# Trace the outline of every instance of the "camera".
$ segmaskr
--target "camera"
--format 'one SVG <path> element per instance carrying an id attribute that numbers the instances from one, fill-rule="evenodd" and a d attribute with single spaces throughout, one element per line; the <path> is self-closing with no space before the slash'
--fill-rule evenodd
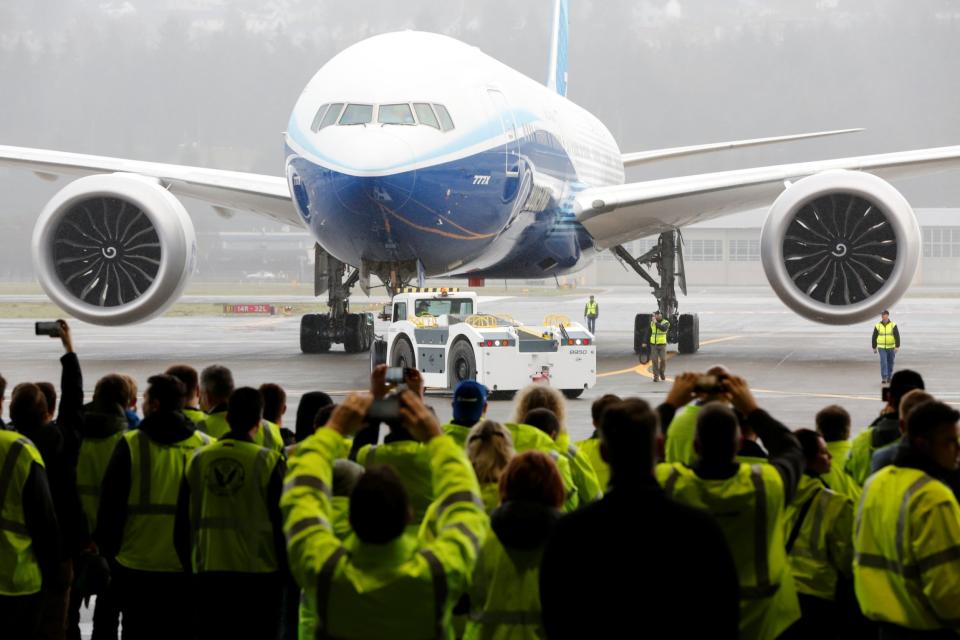
<path id="1" fill-rule="evenodd" d="M 41 336 L 61 337 L 61 327 L 59 321 L 39 321 L 35 323 L 35 331 L 36 335 Z"/>
<path id="2" fill-rule="evenodd" d="M 723 382 L 724 380 L 724 376 L 712 375 L 703 375 L 699 376 L 693 390 L 697 393 L 712 394 L 722 393 L 724 390 Z"/>
<path id="3" fill-rule="evenodd" d="M 374 400 L 367 411 L 367 418 L 375 422 L 382 422 L 387 424 L 392 428 L 398 427 L 400 423 L 400 403 L 399 394 L 407 389 L 406 380 L 413 369 L 402 367 L 389 367 L 385 374 L 385 382 L 393 388 L 384 398 Z"/>

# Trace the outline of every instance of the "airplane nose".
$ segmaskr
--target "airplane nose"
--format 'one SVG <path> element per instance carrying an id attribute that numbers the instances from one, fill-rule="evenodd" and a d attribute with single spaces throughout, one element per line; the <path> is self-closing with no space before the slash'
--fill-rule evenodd
<path id="1" fill-rule="evenodd" d="M 344 207 L 357 213 L 369 212 L 371 203 L 396 210 L 405 205 L 414 191 L 416 180 L 416 172 L 412 167 L 415 158 L 412 146 L 399 135 L 374 123 L 351 136 L 351 142 L 337 151 L 344 166 L 353 170 L 359 179 L 343 181 L 337 191 L 338 198 Z"/>

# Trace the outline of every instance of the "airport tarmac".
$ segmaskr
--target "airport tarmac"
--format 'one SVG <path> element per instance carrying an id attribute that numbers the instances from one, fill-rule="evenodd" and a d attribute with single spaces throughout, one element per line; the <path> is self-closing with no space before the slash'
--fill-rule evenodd
<path id="1" fill-rule="evenodd" d="M 854 417 L 855 430 L 869 423 L 881 408 L 879 364 L 869 345 L 873 321 L 851 326 L 822 325 L 802 319 L 786 308 L 768 288 L 700 288 L 681 300 L 681 311 L 700 313 L 701 351 L 692 355 L 669 354 L 668 377 L 685 370 L 701 371 L 719 362 L 748 379 L 762 406 L 791 427 L 810 426 L 817 409 L 834 402 L 845 406 Z M 98 377 L 109 372 L 126 372 L 140 381 L 174 363 L 186 362 L 199 369 L 215 362 L 231 368 L 239 386 L 274 381 L 289 390 L 288 413 L 292 422 L 300 395 L 313 389 L 339 396 L 368 387 L 369 355 L 338 352 L 320 355 L 301 355 L 298 342 L 299 317 L 164 317 L 139 325 L 109 328 L 75 323 L 75 342 L 83 367 L 88 395 Z M 664 399 L 669 383 L 656 383 L 632 352 L 633 315 L 653 308 L 653 297 L 641 287 L 610 287 L 597 294 L 601 314 L 597 324 L 598 384 L 568 406 L 568 427 L 574 439 L 590 436 L 590 402 L 604 393 L 640 396 L 655 404 Z M 896 366 L 921 371 L 935 396 L 960 404 L 951 354 L 960 346 L 960 294 L 954 290 L 918 289 L 891 310 L 904 342 Z M 11 384 L 25 380 L 59 380 L 59 341 L 33 335 L 32 321 L 0 319 L 0 370 Z M 580 321 L 586 295 L 576 294 L 528 297 L 500 296 L 480 299 L 483 311 L 505 312 L 522 321 L 540 322 L 547 313 L 560 313 Z M 449 394 L 428 393 L 428 400 L 442 419 L 449 417 Z M 510 419 L 512 404 L 508 401 L 491 401 L 489 416 L 500 421 Z M 277 302 L 243 298 L 237 302 Z"/>
<path id="2" fill-rule="evenodd" d="M 874 321 L 846 327 L 821 325 L 802 319 L 782 305 L 768 288 L 700 288 L 681 300 L 682 311 L 700 313 L 701 349 L 696 355 L 669 354 L 668 377 L 685 370 L 702 371 L 719 362 L 749 381 L 762 407 L 793 428 L 810 426 L 815 412 L 827 404 L 839 403 L 852 413 L 856 432 L 870 422 L 881 408 L 878 360 L 869 347 Z M 162 317 L 144 324 L 113 328 L 74 323 L 74 342 L 84 370 L 85 387 L 89 396 L 97 379 L 108 372 L 129 373 L 143 385 L 147 377 L 181 361 L 199 369 L 215 362 L 232 368 L 238 385 L 257 385 L 268 380 L 288 389 L 288 414 L 292 423 L 301 394 L 320 389 L 338 397 L 368 387 L 369 354 L 346 354 L 338 350 L 321 356 L 299 353 L 299 317 Z M 597 324 L 598 384 L 577 400 L 569 401 L 567 426 L 575 440 L 590 436 L 590 401 L 606 393 L 641 396 L 655 405 L 664 399 L 669 383 L 654 383 L 646 366 L 640 366 L 632 350 L 633 315 L 653 308 L 653 298 L 641 287 L 611 287 L 596 293 L 601 313 Z M 952 354 L 960 350 L 960 291 L 919 288 L 892 309 L 892 317 L 899 325 L 904 344 L 896 363 L 898 367 L 921 371 L 932 394 L 960 405 Z M 34 336 L 32 320 L 0 320 L 0 372 L 11 382 L 59 379 L 60 341 Z M 561 313 L 580 321 L 586 295 L 481 297 L 482 310 L 506 313 L 521 321 L 538 322 L 548 313 Z M 449 394 L 430 392 L 427 399 L 442 420 L 449 418 Z M 496 420 L 509 420 L 513 408 L 510 401 L 491 401 L 489 415 Z M 82 637 L 88 637 L 92 630 L 90 609 L 82 610 Z M 288 300 L 243 297 L 223 301 L 276 303 Z M 357 297 L 355 303 L 376 301 Z"/>

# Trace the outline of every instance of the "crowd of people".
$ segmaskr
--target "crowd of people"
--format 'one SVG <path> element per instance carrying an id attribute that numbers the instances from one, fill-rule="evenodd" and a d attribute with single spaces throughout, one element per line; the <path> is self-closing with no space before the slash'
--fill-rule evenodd
<path id="1" fill-rule="evenodd" d="M 99 379 L 88 402 L 69 325 L 61 321 L 62 375 L 59 389 L 47 382 L 18 382 L 9 395 L 9 424 L 0 424 L 0 627 L 4 638 L 80 638 L 79 611 L 94 595 L 93 638 L 279 638 L 588 638 L 599 637 L 820 638 L 948 638 L 960 634 L 960 507 L 957 502 L 960 413 L 925 391 L 922 376 L 906 369 L 893 374 L 887 403 L 877 420 L 851 440 L 851 416 L 835 404 L 811 417 L 811 428 L 791 431 L 758 404 L 746 381 L 721 367 L 677 376 L 661 405 L 605 394 L 592 404 L 593 435 L 582 442 L 571 442 L 564 395 L 542 383 L 519 391 L 510 423 L 487 419 L 487 389 L 467 380 L 453 392 L 448 421 L 424 404 L 422 377 L 413 369 L 404 370 L 403 383 L 389 382 L 385 366 L 372 371 L 369 393 L 349 395 L 338 404 L 320 390 L 302 395 L 293 426 L 286 421 L 286 394 L 280 386 L 236 387 L 230 369 L 214 364 L 199 372 L 182 364 L 148 378 L 139 407 L 136 381 L 115 373 Z M 0 411 L 8 383 L 0 376 Z"/>

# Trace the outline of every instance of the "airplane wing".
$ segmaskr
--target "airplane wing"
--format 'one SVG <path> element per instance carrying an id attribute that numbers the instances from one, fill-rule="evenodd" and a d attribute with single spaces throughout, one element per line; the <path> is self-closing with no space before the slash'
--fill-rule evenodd
<path id="1" fill-rule="evenodd" d="M 132 160 L 48 150 L 0 145 L 0 167 L 7 166 L 30 170 L 43 179 L 53 179 L 62 175 L 84 176 L 94 174 L 119 172 L 136 174 L 157 178 L 175 195 L 198 199 L 210 203 L 220 214 L 232 210 L 252 211 L 285 223 L 303 226 L 293 206 L 286 179 L 282 177 L 161 163 Z"/>
<path id="2" fill-rule="evenodd" d="M 845 129 L 770 137 L 686 146 L 668 148 L 638 152 L 622 153 L 622 161 L 625 167 L 637 165 L 648 162 L 672 158 L 725 150 L 758 146 L 798 140 L 852 133 L 864 131 L 863 127 Z"/>
<path id="3" fill-rule="evenodd" d="M 846 169 L 868 172 L 886 179 L 896 179 L 960 168 L 960 145 L 829 160 L 779 165 L 653 180 L 585 189 L 576 195 L 574 205 L 577 218 L 592 236 L 598 248 L 603 249 L 649 235 L 771 204 L 790 182 L 822 171 Z"/>

